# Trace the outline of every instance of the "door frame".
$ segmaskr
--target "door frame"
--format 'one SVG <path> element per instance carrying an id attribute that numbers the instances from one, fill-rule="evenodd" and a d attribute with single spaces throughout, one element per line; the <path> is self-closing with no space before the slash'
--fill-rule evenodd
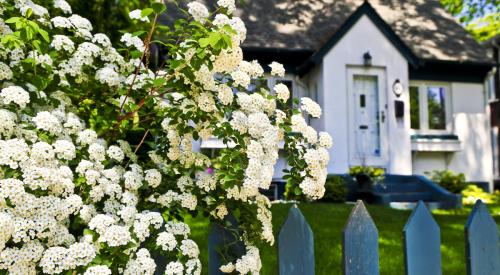
<path id="1" fill-rule="evenodd" d="M 347 82 L 348 114 L 348 122 L 349 162 L 349 166 L 362 165 L 371 166 L 375 166 L 383 168 L 387 168 L 389 163 L 388 140 L 389 131 L 388 130 L 388 97 L 386 85 L 386 71 L 384 67 L 373 67 L 351 66 L 347 66 Z M 355 111 L 357 106 L 355 106 L 354 79 L 354 75 L 369 76 L 375 76 L 377 77 L 379 104 L 378 108 L 379 116 L 385 115 L 385 119 L 379 123 L 380 147 L 380 157 L 376 159 L 369 158 L 364 161 L 358 155 L 356 149 L 356 141 L 357 143 L 356 131 L 357 127 L 355 117 Z"/>

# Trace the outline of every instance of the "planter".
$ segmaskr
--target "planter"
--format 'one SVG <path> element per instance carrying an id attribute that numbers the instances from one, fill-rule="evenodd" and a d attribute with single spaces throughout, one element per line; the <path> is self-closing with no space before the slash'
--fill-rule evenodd
<path id="1" fill-rule="evenodd" d="M 359 174 L 355 176 L 357 184 L 357 191 L 373 191 L 374 184 L 373 183 L 371 177 L 366 174 Z"/>
<path id="2" fill-rule="evenodd" d="M 357 183 L 356 198 L 357 200 L 361 200 L 366 202 L 369 203 L 373 203 L 374 201 L 374 184 L 371 178 L 371 177 L 366 174 L 362 173 L 363 174 L 357 174 L 355 177 Z"/>

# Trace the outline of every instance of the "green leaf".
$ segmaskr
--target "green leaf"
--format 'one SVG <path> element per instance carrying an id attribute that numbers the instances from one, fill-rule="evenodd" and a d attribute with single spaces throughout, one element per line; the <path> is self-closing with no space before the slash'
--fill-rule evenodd
<path id="1" fill-rule="evenodd" d="M 148 32 L 144 31 L 135 31 L 137 32 L 133 32 L 132 35 L 133 36 L 140 36 Z"/>
<path id="2" fill-rule="evenodd" d="M 202 39 L 198 39 L 200 40 L 198 41 L 200 45 L 200 47 L 205 48 L 210 44 L 210 40 L 207 38 L 200 38 Z"/>
<path id="3" fill-rule="evenodd" d="M 50 40 L 48 32 L 42 29 L 39 29 L 38 32 L 46 42 L 50 42 Z"/>
<path id="4" fill-rule="evenodd" d="M 132 51 L 130 54 L 132 58 L 139 58 L 141 57 L 143 53 L 139 51 L 135 50 L 137 51 Z"/>
<path id="5" fill-rule="evenodd" d="M 6 22 L 4 23 L 11 24 L 19 22 L 20 18 L 18 17 L 13 17 L 11 18 L 10 18 L 5 21 Z"/>
<path id="6" fill-rule="evenodd" d="M 30 18 L 33 12 L 34 11 L 30 8 L 28 8 L 28 10 L 26 12 L 26 18 Z"/>
<path id="7" fill-rule="evenodd" d="M 95 234 L 92 230 L 88 229 L 84 229 L 83 234 L 84 235 L 89 235 L 94 236 Z"/>
<path id="8" fill-rule="evenodd" d="M 166 79 L 164 78 L 158 78 L 153 81 L 153 86 L 156 87 L 160 87 L 164 85 L 166 81 Z"/>
<path id="9" fill-rule="evenodd" d="M 141 13 L 141 17 L 146 17 L 153 13 L 155 11 L 151 8 L 146 8 L 142 10 Z"/>
<path id="10" fill-rule="evenodd" d="M 33 40 L 31 43 L 34 48 L 39 52 L 42 52 L 40 45 L 41 45 L 41 41 L 39 40 Z"/>
<path id="11" fill-rule="evenodd" d="M 163 13 L 166 9 L 166 6 L 162 3 L 160 3 L 156 2 L 152 4 L 152 9 L 153 9 L 155 13 L 159 14 Z"/>
<path id="12" fill-rule="evenodd" d="M 302 189 L 301 191 L 300 187 L 295 187 L 294 190 L 294 194 L 298 196 L 300 196 L 302 193 Z"/>
<path id="13" fill-rule="evenodd" d="M 212 32 L 209 36 L 208 38 L 209 40 L 210 45 L 213 47 L 215 47 L 217 43 L 218 43 L 221 38 L 221 35 L 220 34 L 216 32 Z"/>

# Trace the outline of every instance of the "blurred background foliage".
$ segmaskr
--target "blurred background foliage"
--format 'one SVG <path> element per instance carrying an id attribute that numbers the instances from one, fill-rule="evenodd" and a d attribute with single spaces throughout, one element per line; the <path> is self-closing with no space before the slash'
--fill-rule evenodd
<path id="1" fill-rule="evenodd" d="M 500 34 L 500 0 L 440 0 L 444 7 L 460 21 L 474 36 L 474 37 L 480 41 L 484 41 Z"/>
<path id="2" fill-rule="evenodd" d="M 134 31 L 132 21 L 130 20 L 128 15 L 130 11 L 144 7 L 151 1 L 147 0 L 66 0 L 71 5 L 73 12 L 82 16 L 90 20 L 94 27 L 94 33 L 104 33 L 108 35 L 114 43 L 119 41 L 121 36 L 121 31 Z"/>

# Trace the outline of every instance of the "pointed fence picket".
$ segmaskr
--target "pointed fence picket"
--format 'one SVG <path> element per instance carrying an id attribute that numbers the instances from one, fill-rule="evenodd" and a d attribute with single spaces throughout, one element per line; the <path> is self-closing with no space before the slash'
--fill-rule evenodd
<path id="1" fill-rule="evenodd" d="M 314 242 L 313 233 L 308 223 L 296 205 L 290 208 L 288 216 L 279 233 L 278 240 L 279 262 L 279 275 L 295 275 L 314 274 Z"/>
<path id="2" fill-rule="evenodd" d="M 369 274 L 375 275 L 379 274 L 378 240 L 378 232 L 376 227 L 362 201 L 358 201 L 349 216 L 346 227 L 344 228 L 343 235 L 343 262 L 344 274 L 348 275 Z"/>
<path id="3" fill-rule="evenodd" d="M 471 275 L 494 274 L 500 274 L 500 257 L 498 228 L 494 220 L 491 216 L 485 204 L 478 200 L 475 205 L 471 213 L 465 226 L 466 251 L 467 263 L 467 274 Z"/>
<path id="4" fill-rule="evenodd" d="M 403 239 L 406 274 L 411 275 L 425 274 L 430 275 L 441 275 L 440 228 L 423 202 L 419 202 L 409 218 L 403 230 Z M 344 275 L 379 275 L 378 230 L 362 201 L 358 201 L 351 212 L 343 232 L 342 254 L 343 260 Z M 465 226 L 466 256 L 467 275 L 481 275 L 500 274 L 500 259 L 499 234 L 497 225 L 484 204 L 478 199 Z M 279 275 L 314 275 L 315 262 L 314 257 L 314 243 L 313 232 L 298 207 L 294 205 L 289 211 L 288 216 L 279 233 L 278 239 Z M 213 225 L 209 240 L 209 274 L 221 274 L 219 270 L 220 260 L 216 248 L 221 246 L 225 243 L 235 241 L 235 236 L 226 229 Z M 243 254 L 243 249 L 240 245 L 236 245 L 236 254 Z M 229 221 L 236 227 L 234 218 Z"/>
<path id="5" fill-rule="evenodd" d="M 245 254 L 244 245 L 241 240 L 238 239 L 240 235 L 235 217 L 231 213 L 225 217 L 226 228 L 216 223 L 211 224 L 210 232 L 208 238 L 209 263 L 208 270 L 210 275 L 220 275 L 225 274 L 219 270 L 224 261 L 221 258 L 221 254 L 228 255 L 233 259 L 236 259 Z"/>
<path id="6" fill-rule="evenodd" d="M 405 267 L 407 275 L 418 275 L 422 274 L 433 275 L 438 275 L 442 274 L 441 267 L 440 236 L 440 230 L 438 225 L 425 205 L 422 201 L 419 201 L 403 230 L 403 240 L 405 256 Z"/>

